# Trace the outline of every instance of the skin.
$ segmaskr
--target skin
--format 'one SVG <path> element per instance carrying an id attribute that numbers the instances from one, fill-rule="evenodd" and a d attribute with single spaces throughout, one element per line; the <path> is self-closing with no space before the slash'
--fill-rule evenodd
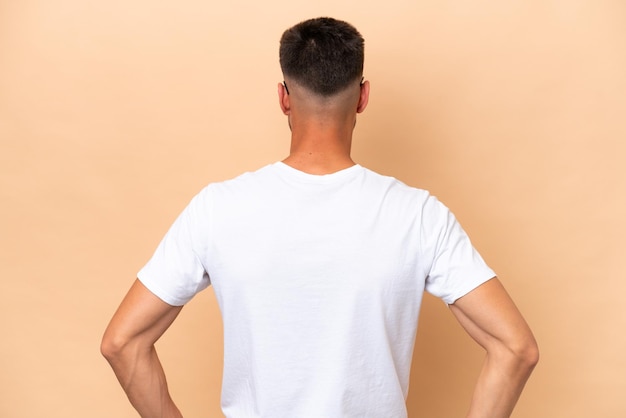
<path id="1" fill-rule="evenodd" d="M 104 334 L 101 345 L 101 352 L 110 364 L 129 400 L 143 418 L 178 418 L 183 416 L 170 397 L 164 372 L 156 352 L 154 344 L 173 322 L 183 308 L 169 305 L 148 290 L 140 281 L 136 280 L 116 311 Z"/>
<path id="2" fill-rule="evenodd" d="M 301 171 L 311 174 L 325 174 L 332 173 L 351 166 L 355 164 L 350 155 L 353 130 L 356 123 L 357 114 L 362 113 L 368 105 L 370 86 L 369 81 L 365 81 L 361 84 L 355 80 L 354 84 L 331 98 L 323 98 L 316 95 L 303 88 L 294 80 L 287 78 L 286 82 L 289 87 L 289 95 L 282 84 L 278 84 L 278 92 L 279 104 L 283 113 L 287 116 L 292 133 L 291 140 L 290 154 L 283 162 Z"/>
<path id="3" fill-rule="evenodd" d="M 531 331 L 517 308 L 498 279 L 493 278 L 450 305 L 450 310 L 460 324 L 475 341 L 485 349 L 486 355 L 482 370 L 478 377 L 467 418 L 502 418 L 509 417 L 538 359 L 538 348 Z M 136 280 L 111 320 L 102 339 L 101 351 L 112 367 L 131 403 L 143 418 L 176 418 L 183 417 L 170 397 L 164 372 L 156 352 L 154 344 L 178 316 L 182 307 L 172 306 L 162 301 Z M 278 87 L 279 107 L 287 117 L 292 133 L 290 154 L 283 162 L 301 171 L 312 174 L 329 174 L 349 167 L 355 164 L 350 155 L 352 135 L 358 114 L 364 111 L 369 101 L 370 82 L 355 83 L 332 98 L 323 98 L 311 93 L 297 84 L 294 80 L 287 79 L 289 94 L 281 83 Z"/>
<path id="4" fill-rule="evenodd" d="M 461 325 L 474 340 L 485 349 L 486 355 L 481 372 L 475 386 L 467 418 L 505 418 L 510 416 L 527 380 L 539 359 L 538 346 L 529 327 L 497 277 L 493 278 L 459 299 L 448 307 Z"/>

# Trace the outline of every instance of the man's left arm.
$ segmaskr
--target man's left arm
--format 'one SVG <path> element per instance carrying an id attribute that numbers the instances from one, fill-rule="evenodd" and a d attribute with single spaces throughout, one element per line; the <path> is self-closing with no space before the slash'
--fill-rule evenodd
<path id="1" fill-rule="evenodd" d="M 493 278 L 457 300 L 449 306 L 455 317 L 472 338 L 487 351 L 484 364 L 475 387 L 469 412 L 466 418 L 505 418 L 509 417 L 520 395 L 527 380 L 538 361 L 539 355 L 538 347 L 531 330 L 501 283 L 497 278 Z"/>

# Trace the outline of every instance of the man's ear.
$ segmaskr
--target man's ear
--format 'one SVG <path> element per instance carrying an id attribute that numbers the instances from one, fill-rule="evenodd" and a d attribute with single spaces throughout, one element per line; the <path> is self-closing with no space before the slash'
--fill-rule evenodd
<path id="1" fill-rule="evenodd" d="M 357 105 L 357 113 L 362 113 L 365 109 L 367 106 L 369 99 L 370 88 L 370 84 L 369 81 L 363 81 L 365 82 L 361 83 L 359 101 Z"/>
<path id="2" fill-rule="evenodd" d="M 278 85 L 278 91 L 279 105 L 282 111 L 285 115 L 289 115 L 290 113 L 290 100 L 289 95 L 286 88 L 284 84 L 280 83 Z"/>

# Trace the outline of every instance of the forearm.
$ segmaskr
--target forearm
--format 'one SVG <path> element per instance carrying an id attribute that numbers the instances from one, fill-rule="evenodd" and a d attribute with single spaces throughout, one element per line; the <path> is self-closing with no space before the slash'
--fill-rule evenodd
<path id="1" fill-rule="evenodd" d="M 112 355 L 108 355 L 107 359 L 111 365 L 122 387 L 126 393 L 131 403 L 138 412 L 142 418 L 182 418 L 182 415 L 172 400 L 169 393 L 165 375 L 154 346 L 145 348 L 133 347 L 127 347 Z"/>
<path id="2" fill-rule="evenodd" d="M 498 353 L 488 352 L 474 391 L 470 408 L 467 418 L 509 418 L 516 403 L 536 363 L 535 359 L 529 356 L 524 357 L 516 355 L 503 349 Z"/>

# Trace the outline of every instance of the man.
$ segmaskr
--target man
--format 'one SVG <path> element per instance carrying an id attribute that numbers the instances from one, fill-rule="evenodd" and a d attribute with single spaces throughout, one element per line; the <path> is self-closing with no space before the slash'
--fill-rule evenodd
<path id="1" fill-rule="evenodd" d="M 349 154 L 356 115 L 366 109 L 371 84 L 363 79 L 363 38 L 352 25 L 329 18 L 307 20 L 286 31 L 281 38 L 280 60 L 285 82 L 278 85 L 279 106 L 287 117 L 292 134 L 290 154 L 286 159 L 228 181 L 209 185 L 194 198 L 172 226 L 113 317 L 103 337 L 102 350 L 135 408 L 144 417 L 182 417 L 169 395 L 166 382 L 154 345 L 189 299 L 210 284 L 214 287 L 224 322 L 224 370 L 221 406 L 226 417 L 317 418 L 353 417 L 390 418 L 407 417 L 405 402 L 419 310 L 424 289 L 443 299 L 464 328 L 488 353 L 467 416 L 474 418 L 508 418 L 539 356 L 531 331 L 494 274 L 475 251 L 468 238 L 448 209 L 427 193 L 371 171 L 353 162 Z"/>

